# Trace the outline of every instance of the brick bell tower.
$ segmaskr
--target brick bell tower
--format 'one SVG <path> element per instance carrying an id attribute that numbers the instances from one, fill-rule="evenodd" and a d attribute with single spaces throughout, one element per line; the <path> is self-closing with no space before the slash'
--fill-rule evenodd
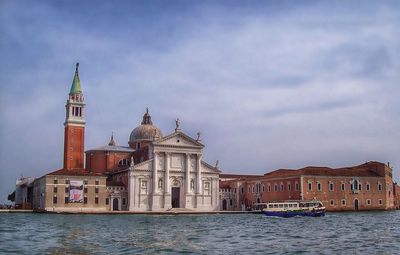
<path id="1" fill-rule="evenodd" d="M 84 169 L 84 131 L 85 127 L 84 110 L 84 99 L 80 84 L 79 75 L 78 71 L 79 63 L 77 63 L 74 77 L 69 95 L 66 105 L 66 118 L 64 124 L 65 128 L 64 145 L 64 170 L 80 169 Z"/>

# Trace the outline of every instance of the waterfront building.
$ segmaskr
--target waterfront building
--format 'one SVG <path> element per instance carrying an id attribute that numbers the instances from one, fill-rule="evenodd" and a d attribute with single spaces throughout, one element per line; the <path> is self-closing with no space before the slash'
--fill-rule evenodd
<path id="1" fill-rule="evenodd" d="M 165 136 L 160 129 L 153 124 L 150 113 L 147 108 L 140 126 L 133 129 L 129 137 L 128 146 L 118 146 L 112 134 L 108 145 L 84 151 L 85 120 L 85 104 L 80 82 L 77 63 L 73 81 L 66 105 L 66 118 L 64 124 L 64 159 L 63 168 L 49 173 L 35 180 L 33 187 L 33 206 L 35 210 L 54 211 L 75 211 L 73 212 L 119 210 L 140 211 L 165 211 L 175 208 L 182 208 L 195 211 L 213 211 L 219 209 L 219 170 L 217 165 L 213 167 L 202 160 L 204 147 L 198 132 L 196 139 L 181 131 L 179 119 L 175 121 L 176 126 L 175 131 Z"/>
<path id="2" fill-rule="evenodd" d="M 16 180 L 15 197 L 14 204 L 15 202 L 15 208 L 20 209 L 32 209 L 33 195 L 33 183 L 35 179 L 36 178 L 30 177 L 22 177 Z"/>
<path id="3" fill-rule="evenodd" d="M 380 210 L 395 209 L 397 201 L 395 185 L 392 179 L 392 168 L 387 164 L 372 161 L 357 166 L 334 169 L 326 167 L 315 167 L 311 166 L 296 170 L 286 169 L 281 169 L 267 173 L 262 176 L 246 176 L 248 177 L 221 174 L 221 187 L 234 187 L 237 192 L 236 197 L 237 200 L 235 204 L 240 205 L 244 204 L 247 209 L 257 203 L 262 203 L 286 200 L 309 200 L 316 199 L 322 201 L 328 211 L 367 210 Z M 244 206 L 238 206 L 234 209 L 239 210 Z"/>
<path id="4" fill-rule="evenodd" d="M 64 157 L 63 168 L 51 172 L 30 182 L 17 182 L 16 189 L 18 204 L 26 208 L 31 207 L 36 210 L 49 211 L 91 212 L 98 211 L 167 211 L 173 208 L 195 211 L 244 210 L 252 208 L 255 203 L 261 203 L 285 200 L 306 200 L 317 199 L 322 201 L 328 211 L 393 209 L 400 207 L 400 188 L 392 180 L 392 168 L 388 165 L 378 162 L 368 162 L 358 166 L 333 169 L 326 167 L 307 167 L 295 170 L 281 169 L 262 175 L 236 175 L 222 174 L 217 163 L 214 167 L 203 160 L 205 146 L 201 143 L 200 132 L 193 138 L 181 130 L 179 119 L 175 121 L 175 130 L 169 134 L 164 136 L 162 131 L 154 124 L 147 108 L 144 114 L 141 123 L 133 129 L 125 146 L 117 145 L 112 134 L 108 144 L 84 151 L 85 121 L 85 103 L 80 81 L 77 63 L 71 88 L 66 104 L 66 112 L 64 126 Z"/>

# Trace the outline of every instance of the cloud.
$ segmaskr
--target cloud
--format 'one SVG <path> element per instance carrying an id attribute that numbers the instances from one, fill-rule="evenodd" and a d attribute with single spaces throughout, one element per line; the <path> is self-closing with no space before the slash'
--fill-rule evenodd
<path id="1" fill-rule="evenodd" d="M 87 105 L 86 149 L 105 144 L 113 130 L 118 144 L 126 145 L 131 130 L 140 123 L 145 107 L 149 106 L 154 121 L 165 134 L 173 130 L 175 117 L 181 118 L 184 131 L 193 136 L 200 130 L 206 147 L 205 159 L 211 162 L 220 159 L 222 169 L 226 172 L 261 173 L 278 168 L 295 168 L 310 165 L 345 166 L 362 163 L 366 160 L 391 161 L 395 171 L 395 178 L 400 179 L 398 156 L 400 132 L 398 95 L 400 39 L 396 32 L 399 25 L 399 14 L 394 11 L 397 3 L 316 3 L 311 1 L 301 5 L 292 2 L 225 5 L 213 3 L 190 5 L 135 4 L 127 2 L 115 7 L 114 12 L 109 12 L 110 7 L 105 1 L 95 11 L 90 4 L 83 4 L 79 12 L 67 5 L 52 2 L 37 4 L 7 2 L 0 13 L 1 29 L 3 33 L 0 66 L 1 95 L 0 162 L 2 166 L 0 200 L 12 189 L 14 180 L 19 174 L 39 176 L 62 165 L 64 103 L 73 77 L 74 62 L 81 61 L 81 79 Z"/>

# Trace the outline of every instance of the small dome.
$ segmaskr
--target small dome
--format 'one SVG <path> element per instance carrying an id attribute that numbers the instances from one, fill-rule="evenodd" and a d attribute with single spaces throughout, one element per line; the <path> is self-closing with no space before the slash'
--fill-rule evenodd
<path id="1" fill-rule="evenodd" d="M 143 141 L 152 141 L 156 138 L 162 138 L 162 135 L 163 136 L 161 131 L 158 127 L 154 126 L 151 120 L 151 116 L 146 108 L 146 112 L 143 117 L 143 120 L 140 126 L 139 126 L 134 129 L 133 130 L 130 135 L 129 143 L 133 143 Z"/>

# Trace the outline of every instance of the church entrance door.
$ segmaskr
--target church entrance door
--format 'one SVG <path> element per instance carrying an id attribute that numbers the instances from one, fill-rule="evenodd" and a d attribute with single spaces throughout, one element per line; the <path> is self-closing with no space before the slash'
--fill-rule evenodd
<path id="1" fill-rule="evenodd" d="M 117 198 L 114 198 L 113 201 L 113 211 L 118 211 L 119 209 L 119 203 Z"/>
<path id="2" fill-rule="evenodd" d="M 221 209 L 226 210 L 227 210 L 227 200 L 224 199 L 223 202 L 223 208 Z"/>
<path id="3" fill-rule="evenodd" d="M 179 208 L 180 206 L 180 187 L 172 187 L 172 193 L 171 191 L 172 195 L 171 200 L 172 204 L 172 208 Z"/>

